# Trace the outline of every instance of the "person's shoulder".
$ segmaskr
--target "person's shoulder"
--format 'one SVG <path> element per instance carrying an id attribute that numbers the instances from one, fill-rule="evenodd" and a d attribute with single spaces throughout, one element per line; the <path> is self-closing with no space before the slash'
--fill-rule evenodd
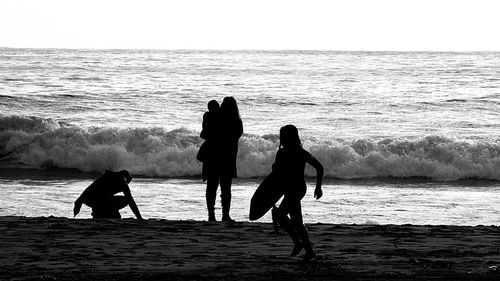
<path id="1" fill-rule="evenodd" d="M 300 152 L 306 159 L 312 157 L 311 153 L 302 147 L 300 147 Z"/>
<path id="2" fill-rule="evenodd" d="M 104 179 L 113 178 L 116 174 L 116 172 L 109 170 L 105 170 L 103 174 L 99 177 Z"/>
<path id="3" fill-rule="evenodd" d="M 93 185 L 99 185 L 108 180 L 112 173 L 111 171 L 107 170 L 105 170 L 105 172 L 97 177 L 93 182 Z"/>

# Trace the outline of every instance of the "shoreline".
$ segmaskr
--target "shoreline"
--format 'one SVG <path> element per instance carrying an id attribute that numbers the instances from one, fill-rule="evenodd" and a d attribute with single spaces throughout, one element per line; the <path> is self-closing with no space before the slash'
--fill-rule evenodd
<path id="1" fill-rule="evenodd" d="M 323 183 L 324 197 L 320 200 L 313 199 L 314 181 L 308 181 L 308 193 L 303 201 L 303 216 L 306 223 L 374 224 L 461 225 L 471 226 L 480 225 L 500 225 L 498 214 L 498 197 L 500 190 L 497 182 L 467 181 L 445 183 L 414 181 L 410 179 L 395 179 L 383 180 L 372 179 L 331 182 L 327 179 Z M 74 171 L 54 169 L 25 171 L 0 169 L 0 185 L 3 191 L 1 201 L 0 216 L 26 216 L 30 217 L 49 216 L 72 218 L 73 203 L 81 193 L 98 175 L 91 176 Z M 207 185 L 197 178 L 137 178 L 132 181 L 130 187 L 143 216 L 149 218 L 175 220 L 206 220 L 205 190 Z M 262 179 L 235 179 L 232 188 L 233 194 L 232 215 L 239 221 L 248 221 L 249 201 Z M 129 207 L 122 211 L 122 218 L 135 218 Z M 90 218 L 90 210 L 85 207 L 78 218 Z M 270 214 L 262 220 L 270 223 Z M 220 208 L 219 198 L 216 202 L 216 209 Z"/>
<path id="2" fill-rule="evenodd" d="M 293 245 L 287 235 L 275 235 L 271 224 L 258 222 L 212 223 L 201 221 L 179 221 L 152 219 L 141 221 L 133 219 L 109 220 L 73 219 L 58 217 L 0 217 L 0 231 L 2 235 L 0 265 L 0 275 L 7 280 L 188 280 L 196 279 L 217 280 L 399 280 L 498 280 L 500 276 L 500 226 L 390 225 L 307 224 L 318 258 L 312 261 L 288 257 Z"/>
<path id="3" fill-rule="evenodd" d="M 498 186 L 500 181 L 491 179 L 480 179 L 472 178 L 449 181 L 439 181 L 424 177 L 403 177 L 405 178 L 391 177 L 355 178 L 349 179 L 325 177 L 322 182 L 326 185 L 347 184 L 363 185 L 370 185 L 383 183 L 392 185 L 397 184 L 415 184 L 424 183 L 440 185 L 477 186 Z M 98 172 L 85 172 L 75 168 L 55 168 L 0 168 L 0 179 L 27 179 L 50 180 L 79 179 L 90 181 L 103 174 Z M 139 175 L 132 175 L 134 179 L 147 180 L 167 181 L 172 180 L 183 180 L 203 183 L 201 176 L 189 176 L 167 177 Z M 265 179 L 265 175 L 261 177 L 238 177 L 234 179 L 234 184 L 243 183 L 260 183 Z M 314 176 L 305 178 L 308 183 L 312 183 L 316 180 Z"/>

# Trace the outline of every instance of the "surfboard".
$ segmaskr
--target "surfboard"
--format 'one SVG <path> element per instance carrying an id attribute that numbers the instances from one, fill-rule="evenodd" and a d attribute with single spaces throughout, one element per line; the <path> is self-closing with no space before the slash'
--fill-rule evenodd
<path id="1" fill-rule="evenodd" d="M 275 169 L 268 175 L 258 187 L 253 195 L 251 199 L 250 206 L 249 219 L 253 221 L 259 219 L 266 214 L 283 195 L 284 193 L 283 185 L 281 179 L 279 169 Z"/>

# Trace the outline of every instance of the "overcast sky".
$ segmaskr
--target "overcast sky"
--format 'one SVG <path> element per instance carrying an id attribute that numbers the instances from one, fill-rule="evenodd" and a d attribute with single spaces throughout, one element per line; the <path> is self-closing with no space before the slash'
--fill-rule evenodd
<path id="1" fill-rule="evenodd" d="M 457 51 L 500 51 L 500 1 L 494 0 L 341 0 L 337 1 L 293 0 L 179 0 L 1 0 L 0 5 L 0 47 L 71 48 L 146 48 L 169 49 L 293 49 L 330 50 Z"/>

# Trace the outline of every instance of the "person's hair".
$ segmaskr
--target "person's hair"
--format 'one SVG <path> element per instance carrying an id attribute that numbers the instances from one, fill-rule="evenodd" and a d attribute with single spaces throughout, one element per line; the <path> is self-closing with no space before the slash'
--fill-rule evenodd
<path id="1" fill-rule="evenodd" d="M 215 111 L 219 109 L 220 108 L 219 104 L 216 100 L 212 100 L 208 102 L 208 110 L 211 111 L 215 110 Z"/>
<path id="2" fill-rule="evenodd" d="M 292 124 L 281 127 L 280 132 L 280 147 L 302 146 L 301 140 L 300 140 L 297 128 L 293 125 L 290 125 Z"/>
<path id="3" fill-rule="evenodd" d="M 221 115 L 225 118 L 234 119 L 240 119 L 239 110 L 235 99 L 231 96 L 224 98 L 220 108 Z"/>
<path id="4" fill-rule="evenodd" d="M 121 173 L 119 174 L 126 178 L 128 184 L 129 183 L 130 183 L 132 179 L 132 177 L 128 171 L 126 170 L 122 170 L 118 172 Z"/>

